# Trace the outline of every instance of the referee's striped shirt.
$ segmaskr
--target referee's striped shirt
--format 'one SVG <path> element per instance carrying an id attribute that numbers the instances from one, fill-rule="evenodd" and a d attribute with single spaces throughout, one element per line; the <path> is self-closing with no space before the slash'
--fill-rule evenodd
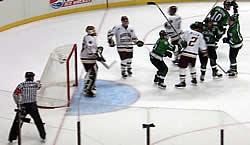
<path id="1" fill-rule="evenodd" d="M 26 81 L 21 83 L 20 83 L 15 90 L 13 94 L 14 99 L 16 103 L 18 103 L 19 97 L 20 94 L 21 96 L 21 101 L 20 103 L 22 104 L 27 103 L 31 103 L 36 102 L 37 92 L 38 88 L 39 90 L 41 86 L 40 83 L 39 83 L 32 81 Z"/>

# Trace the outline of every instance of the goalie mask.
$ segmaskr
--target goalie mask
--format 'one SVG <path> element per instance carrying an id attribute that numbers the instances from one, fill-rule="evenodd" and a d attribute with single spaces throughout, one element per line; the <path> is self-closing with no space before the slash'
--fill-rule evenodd
<path id="1" fill-rule="evenodd" d="M 177 11 L 177 7 L 175 6 L 170 6 L 168 11 L 169 15 L 175 15 L 176 11 Z"/>
<path id="2" fill-rule="evenodd" d="M 96 34 L 95 27 L 93 26 L 87 26 L 86 29 L 86 31 L 89 35 L 96 36 Z"/>

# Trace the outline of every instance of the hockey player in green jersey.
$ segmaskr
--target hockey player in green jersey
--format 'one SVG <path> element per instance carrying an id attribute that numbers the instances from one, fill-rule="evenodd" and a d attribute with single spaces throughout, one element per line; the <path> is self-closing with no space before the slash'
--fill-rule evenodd
<path id="1" fill-rule="evenodd" d="M 217 25 L 219 29 L 218 30 L 220 37 L 220 38 L 225 34 L 226 30 L 226 28 L 225 28 L 227 24 L 228 20 L 228 19 L 230 16 L 229 12 L 228 11 L 230 10 L 232 3 L 227 0 L 225 0 L 223 3 L 224 7 L 218 6 L 215 7 L 210 11 L 210 15 L 207 17 L 212 20 L 213 24 L 213 25 Z"/>
<path id="2" fill-rule="evenodd" d="M 205 55 L 205 57 L 200 53 L 199 52 L 199 56 L 201 64 L 201 73 L 200 80 L 203 81 L 204 81 L 206 71 L 207 61 L 208 63 L 208 58 L 210 59 L 210 63 L 212 70 L 212 74 L 213 78 L 217 78 L 222 77 L 222 74 L 218 73 L 217 65 L 216 63 L 217 55 L 216 50 L 218 46 L 217 47 L 217 43 L 219 40 L 220 35 L 218 33 L 218 27 L 213 25 L 213 23 L 210 19 L 206 19 L 205 24 L 203 28 L 202 34 L 203 34 L 207 46 L 208 56 L 207 58 Z"/>
<path id="3" fill-rule="evenodd" d="M 163 57 L 167 57 L 171 58 L 172 56 L 171 50 L 172 51 L 174 50 L 174 46 L 171 45 L 168 41 L 168 36 L 166 32 L 167 31 L 161 30 L 159 33 L 160 37 L 157 41 L 153 48 L 153 49 L 150 53 L 150 60 L 153 65 L 158 69 L 157 73 L 155 75 L 154 79 L 154 83 L 158 85 L 159 88 L 165 89 L 166 87 L 165 83 L 164 85 L 164 80 L 166 75 L 168 71 L 168 68 L 163 59 Z"/>
<path id="4" fill-rule="evenodd" d="M 230 68 L 228 72 L 228 75 L 233 77 L 237 75 L 237 60 L 236 60 L 239 50 L 242 48 L 243 44 L 243 39 L 241 34 L 240 31 L 239 16 L 237 8 L 234 8 L 234 13 L 229 19 L 229 28 L 227 32 L 227 37 L 223 38 L 223 43 L 228 43 L 230 47 L 229 55 L 230 63 Z"/>

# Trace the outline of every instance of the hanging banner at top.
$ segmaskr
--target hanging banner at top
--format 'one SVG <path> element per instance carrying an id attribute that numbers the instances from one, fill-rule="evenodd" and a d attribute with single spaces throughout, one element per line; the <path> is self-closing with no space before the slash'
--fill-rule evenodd
<path id="1" fill-rule="evenodd" d="M 57 9 L 62 7 L 66 7 L 85 3 L 90 3 L 93 1 L 91 0 L 50 0 L 50 4 L 52 8 Z"/>

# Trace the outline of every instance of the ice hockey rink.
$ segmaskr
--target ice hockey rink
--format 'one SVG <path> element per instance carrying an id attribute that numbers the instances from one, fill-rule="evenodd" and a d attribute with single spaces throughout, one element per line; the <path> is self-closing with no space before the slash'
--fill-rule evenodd
<path id="1" fill-rule="evenodd" d="M 81 137 L 82 145 L 146 145 L 146 129 L 142 128 L 142 124 L 154 123 L 155 127 L 151 129 L 151 145 L 158 145 L 212 145 L 220 145 L 220 130 L 224 129 L 225 144 L 230 145 L 240 144 L 249 145 L 250 129 L 250 82 L 249 51 L 250 42 L 249 27 L 250 2 L 239 2 L 239 8 L 241 31 L 244 41 L 238 56 L 238 78 L 229 78 L 225 75 L 220 79 L 212 79 L 210 64 L 208 64 L 205 82 L 200 83 L 196 86 L 191 86 L 189 73 L 187 69 L 187 87 L 183 89 L 175 89 L 173 85 L 179 82 L 178 68 L 172 64 L 171 59 L 165 58 L 169 71 L 165 80 L 167 86 L 166 90 L 162 90 L 153 85 L 153 78 L 156 71 L 149 59 L 149 52 L 153 46 L 134 47 L 133 70 L 133 76 L 125 80 L 120 77 L 120 61 L 116 48 L 108 47 L 106 35 L 108 30 L 120 23 L 120 16 L 128 15 L 130 26 L 134 28 L 138 38 L 147 43 L 155 43 L 158 38 L 158 32 L 163 28 L 162 24 L 166 21 L 156 6 L 142 5 L 89 11 L 51 18 L 27 24 L 4 31 L 0 33 L 1 52 L 0 57 L 1 64 L 0 103 L 0 145 L 8 145 L 8 134 L 15 114 L 14 110 L 15 106 L 11 93 L 19 82 L 24 81 L 24 72 L 33 71 L 36 75 L 36 79 L 40 78 L 52 49 L 63 45 L 76 43 L 80 52 L 82 39 L 87 25 L 94 25 L 98 31 L 97 44 L 104 47 L 103 54 L 109 64 L 114 60 L 118 61 L 109 71 L 99 63 L 98 81 L 110 81 L 129 86 L 138 92 L 138 98 L 128 104 L 117 104 L 111 100 L 105 100 L 101 102 L 94 102 L 99 97 L 91 98 L 91 108 L 83 108 L 82 105 L 90 102 L 83 102 L 71 104 L 79 108 L 76 115 L 67 115 L 69 108 L 51 109 L 40 109 L 41 116 L 46 125 L 47 139 L 45 143 L 41 143 L 36 126 L 32 123 L 23 125 L 22 133 L 23 145 L 77 145 L 77 121 L 81 121 Z M 189 25 L 196 21 L 202 21 L 214 3 L 210 2 L 192 2 L 188 3 L 164 3 L 159 5 L 166 14 L 169 5 L 176 5 L 178 9 L 177 14 L 182 17 L 182 30 L 189 29 Z M 220 41 L 218 51 L 218 62 L 226 71 L 229 67 L 229 60 L 228 56 L 229 46 Z M 84 114 L 80 113 L 89 109 L 104 109 L 111 106 L 119 106 L 123 108 L 100 113 Z M 79 61 L 78 67 L 79 76 L 82 80 L 85 73 Z M 197 59 L 196 68 L 199 76 L 199 60 Z M 97 84 L 97 92 L 103 89 L 98 89 L 102 87 Z M 121 97 L 118 93 L 115 99 Z M 222 1 L 217 4 L 222 6 Z"/>

